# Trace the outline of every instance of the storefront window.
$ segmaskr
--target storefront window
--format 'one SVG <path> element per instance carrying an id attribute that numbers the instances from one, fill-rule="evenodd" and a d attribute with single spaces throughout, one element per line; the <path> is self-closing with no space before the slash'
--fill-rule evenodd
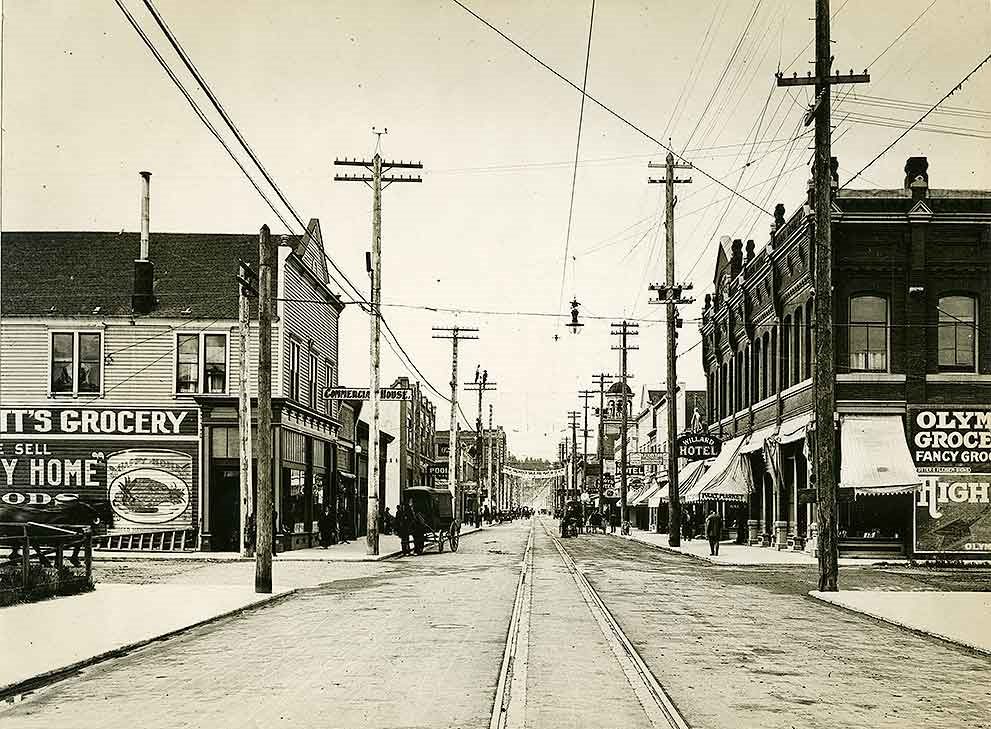
<path id="1" fill-rule="evenodd" d="M 943 371 L 974 371 L 976 363 L 976 299 L 967 295 L 940 296 L 938 306 L 938 368 Z"/>
<path id="2" fill-rule="evenodd" d="M 305 490 L 306 474 L 304 470 L 290 468 L 285 470 L 286 492 L 285 503 L 285 515 L 283 519 L 284 526 L 291 527 L 294 533 L 302 533 L 307 531 Z"/>
<path id="3" fill-rule="evenodd" d="M 888 319 L 887 301 L 882 297 L 868 295 L 851 297 L 850 304 L 849 347 L 849 365 L 851 371 L 874 372 L 884 372 L 888 370 L 887 355 L 887 341 Z"/>
<path id="4" fill-rule="evenodd" d="M 312 522 L 311 531 L 315 533 L 319 531 L 319 521 L 324 509 L 324 493 L 327 482 L 326 472 L 322 470 L 314 470 L 312 492 Z"/>

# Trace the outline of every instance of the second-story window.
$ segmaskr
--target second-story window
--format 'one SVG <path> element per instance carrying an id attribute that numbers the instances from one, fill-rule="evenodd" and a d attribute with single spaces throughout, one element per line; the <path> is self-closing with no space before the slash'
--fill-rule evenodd
<path id="1" fill-rule="evenodd" d="M 309 356 L 308 384 L 309 388 L 308 392 L 309 404 L 310 408 L 316 410 L 318 396 L 317 394 L 318 384 L 317 380 L 318 366 L 318 359 L 316 354 L 311 352 Z"/>
<path id="2" fill-rule="evenodd" d="M 940 296 L 938 303 L 938 366 L 941 371 L 973 372 L 976 368 L 977 303 L 974 297 L 965 295 Z"/>
<path id="3" fill-rule="evenodd" d="M 103 361 L 102 344 L 102 334 L 98 332 L 52 332 L 50 344 L 50 389 L 53 394 L 101 393 L 102 389 L 102 367 Z"/>
<path id="4" fill-rule="evenodd" d="M 297 342 L 291 340 L 289 350 L 289 398 L 298 401 L 300 396 L 300 348 Z"/>
<path id="5" fill-rule="evenodd" d="M 849 366 L 851 371 L 872 372 L 886 372 L 888 368 L 888 308 L 886 299 L 871 295 L 854 296 L 850 300 L 849 342 Z"/>
<path id="6" fill-rule="evenodd" d="M 228 385 L 228 338 L 226 333 L 183 333 L 179 332 L 176 341 L 176 381 L 175 386 L 177 394 L 226 394 Z"/>

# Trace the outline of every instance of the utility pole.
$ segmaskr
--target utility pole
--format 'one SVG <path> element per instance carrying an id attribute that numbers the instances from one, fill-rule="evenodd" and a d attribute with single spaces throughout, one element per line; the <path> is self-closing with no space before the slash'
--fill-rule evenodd
<path id="1" fill-rule="evenodd" d="M 588 438 L 589 434 L 588 421 L 589 399 L 596 394 L 594 390 L 579 390 L 579 397 L 583 400 L 584 420 L 583 436 L 582 487 L 583 492 L 587 492 L 587 470 L 588 448 Z"/>
<path id="2" fill-rule="evenodd" d="M 477 487 L 476 506 L 476 512 L 480 514 L 481 500 L 482 463 L 485 455 L 482 448 L 483 428 L 482 414 L 483 410 L 482 400 L 484 392 L 497 390 L 497 384 L 493 382 L 488 382 L 487 370 L 480 374 L 477 368 L 474 382 L 464 384 L 466 391 L 478 393 L 477 429 L 476 434 L 476 483 Z"/>
<path id="3" fill-rule="evenodd" d="M 577 482 L 577 438 L 576 431 L 578 423 L 578 419 L 580 414 L 578 411 L 568 411 L 569 424 L 571 431 L 572 440 L 571 459 L 571 487 L 568 491 L 568 497 L 573 489 L 577 494 L 578 487 Z"/>
<path id="4" fill-rule="evenodd" d="M 455 516 L 459 523 L 463 521 L 461 485 L 458 481 L 458 433 L 459 429 L 458 412 L 458 383 L 457 379 L 458 371 L 458 344 L 460 340 L 477 340 L 478 329 L 454 326 L 449 328 L 439 327 L 432 327 L 432 339 L 447 339 L 452 341 L 452 377 L 450 383 L 451 388 L 449 438 L 449 486 L 455 501 Z"/>
<path id="5" fill-rule="evenodd" d="M 805 126 L 815 121 L 815 149 L 813 169 L 814 199 L 814 352 L 813 390 L 816 406 L 813 469 L 817 490 L 817 509 L 819 580 L 819 591 L 838 591 L 838 556 L 837 493 L 835 458 L 835 363 L 833 333 L 831 206 L 834 180 L 831 147 L 830 87 L 835 84 L 868 83 L 870 78 L 866 70 L 861 74 L 831 74 L 830 21 L 829 0 L 816 0 L 815 37 L 815 76 L 785 78 L 779 70 L 776 84 L 781 87 L 808 85 L 815 86 L 815 100 L 805 117 Z"/>
<path id="6" fill-rule="evenodd" d="M 258 491 L 255 524 L 256 528 L 255 553 L 256 562 L 255 581 L 255 593 L 272 593 L 273 512 L 272 459 L 272 384 L 271 377 L 272 355 L 272 268 L 276 259 L 276 245 L 271 238 L 268 226 L 263 224 L 259 238 L 259 267 L 258 399 Z"/>
<path id="7" fill-rule="evenodd" d="M 487 457 L 487 477 L 490 503 L 493 510 L 497 502 L 496 490 L 493 481 L 493 459 L 492 440 L 493 418 L 493 406 L 490 402 L 489 409 L 488 429 L 486 433 Z"/>
<path id="8" fill-rule="evenodd" d="M 597 440 L 597 458 L 599 465 L 599 485 L 600 495 L 604 488 L 604 443 L 605 395 L 605 384 L 615 379 L 615 376 L 605 373 L 599 373 L 592 376 L 593 383 L 598 385 L 599 389 L 599 414 Z"/>
<path id="9" fill-rule="evenodd" d="M 240 552 L 242 557 L 252 557 L 247 531 L 249 520 L 249 514 L 253 506 L 251 415 L 249 384 L 249 353 L 250 319 L 249 295 L 258 296 L 258 276 L 247 263 L 239 260 L 239 271 L 237 279 L 239 284 L 239 339 L 238 343 L 239 361 L 239 409 L 240 499 Z"/>
<path id="10" fill-rule="evenodd" d="M 388 131 L 378 132 L 373 127 L 373 131 L 378 137 L 376 151 L 371 161 L 363 160 L 335 160 L 335 166 L 355 166 L 365 168 L 371 175 L 337 174 L 334 181 L 361 182 L 370 186 L 373 192 L 371 297 L 370 308 L 371 321 L 370 332 L 370 399 L 371 421 L 369 427 L 369 465 L 366 550 L 368 555 L 379 555 L 379 537 L 378 532 L 379 510 L 378 498 L 380 477 L 379 473 L 380 359 L 381 313 L 381 196 L 383 188 L 394 183 L 420 183 L 423 179 L 418 175 L 388 175 L 383 177 L 383 173 L 393 169 L 422 169 L 423 165 L 418 162 L 384 162 L 378 151 L 382 135 Z"/>
<path id="11" fill-rule="evenodd" d="M 621 520 L 622 528 L 625 530 L 628 519 L 627 488 L 627 456 L 629 403 L 627 379 L 632 376 L 627 373 L 627 356 L 629 351 L 640 349 L 636 346 L 628 344 L 628 337 L 639 335 L 639 324 L 625 321 L 611 324 L 614 329 L 609 334 L 621 337 L 621 345 L 611 349 L 621 351 L 621 371 L 620 378 L 622 383 L 621 394 L 622 398 L 621 431 L 621 487 L 620 492 Z"/>
<path id="12" fill-rule="evenodd" d="M 678 286 L 674 283 L 675 274 L 674 245 L 674 214 L 677 198 L 674 194 L 674 184 L 679 183 L 691 183 L 691 178 L 675 178 L 676 169 L 691 169 L 692 165 L 676 163 L 673 155 L 669 150 L 664 164 L 649 162 L 648 168 L 666 169 L 665 178 L 648 178 L 648 184 L 665 183 L 666 213 L 665 219 L 666 239 L 666 283 L 662 285 L 651 285 L 649 290 L 657 290 L 660 295 L 659 303 L 667 303 L 666 327 L 667 337 L 667 414 L 668 446 L 669 546 L 680 547 L 680 496 L 678 480 L 677 437 L 677 357 L 676 350 L 677 330 L 682 325 L 677 310 L 677 304 L 692 303 L 693 299 L 681 299 L 682 288 L 690 289 L 692 285 Z M 656 525 L 657 534 L 661 532 L 661 523 L 659 518 Z"/>

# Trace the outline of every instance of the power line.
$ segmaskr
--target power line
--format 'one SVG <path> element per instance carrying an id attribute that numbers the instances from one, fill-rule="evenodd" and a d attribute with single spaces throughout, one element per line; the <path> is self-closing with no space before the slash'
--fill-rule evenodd
<path id="1" fill-rule="evenodd" d="M 934 111 L 939 106 L 954 93 L 962 88 L 967 81 L 991 59 L 991 53 L 979 63 L 958 83 L 917 120 L 913 123 L 899 135 L 863 167 L 840 187 L 840 189 L 844 188 L 856 179 L 896 145 L 903 138 Z"/>
<path id="2" fill-rule="evenodd" d="M 907 34 L 926 13 L 935 5 L 937 0 L 932 0 L 928 6 L 896 37 L 888 44 L 883 51 L 870 62 L 867 67 L 869 69 L 883 57 L 903 36 Z"/>
<path id="3" fill-rule="evenodd" d="M 471 9 L 460 0 L 450 0 L 488 28 L 497 34 L 546 70 L 577 91 L 584 93 L 580 87 L 519 43 Z M 604 111 L 660 147 L 673 153 L 677 159 L 687 163 L 688 159 L 606 104 L 590 94 L 585 93 L 586 97 Z M 697 172 L 769 215 L 773 213 L 764 209 L 755 202 L 735 191 L 728 185 L 698 166 L 692 165 Z"/>
<path id="4" fill-rule="evenodd" d="M 590 53 L 594 24 L 595 0 L 592 0 L 591 7 L 584 73 L 582 85 L 577 134 L 571 184 L 569 209 L 565 245 L 562 267 L 561 282 L 558 307 L 560 309 L 563 303 L 568 256 L 573 217 L 575 192 L 581 140 L 588 74 L 590 59 Z"/>

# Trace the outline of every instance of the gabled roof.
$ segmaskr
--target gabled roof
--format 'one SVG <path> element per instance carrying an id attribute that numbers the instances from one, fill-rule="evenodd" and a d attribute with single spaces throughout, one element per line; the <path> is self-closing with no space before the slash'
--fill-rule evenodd
<path id="1" fill-rule="evenodd" d="M 57 316 L 90 315 L 99 307 L 102 316 L 128 316 L 131 312 L 135 258 L 139 255 L 140 237 L 139 233 L 111 232 L 3 232 L 2 237 L 2 311 L 4 315 L 50 315 Z M 199 234 L 153 233 L 150 240 L 150 257 L 155 267 L 155 294 L 160 304 L 148 317 L 236 319 L 238 311 L 236 277 L 239 258 L 258 269 L 258 234 Z"/>

